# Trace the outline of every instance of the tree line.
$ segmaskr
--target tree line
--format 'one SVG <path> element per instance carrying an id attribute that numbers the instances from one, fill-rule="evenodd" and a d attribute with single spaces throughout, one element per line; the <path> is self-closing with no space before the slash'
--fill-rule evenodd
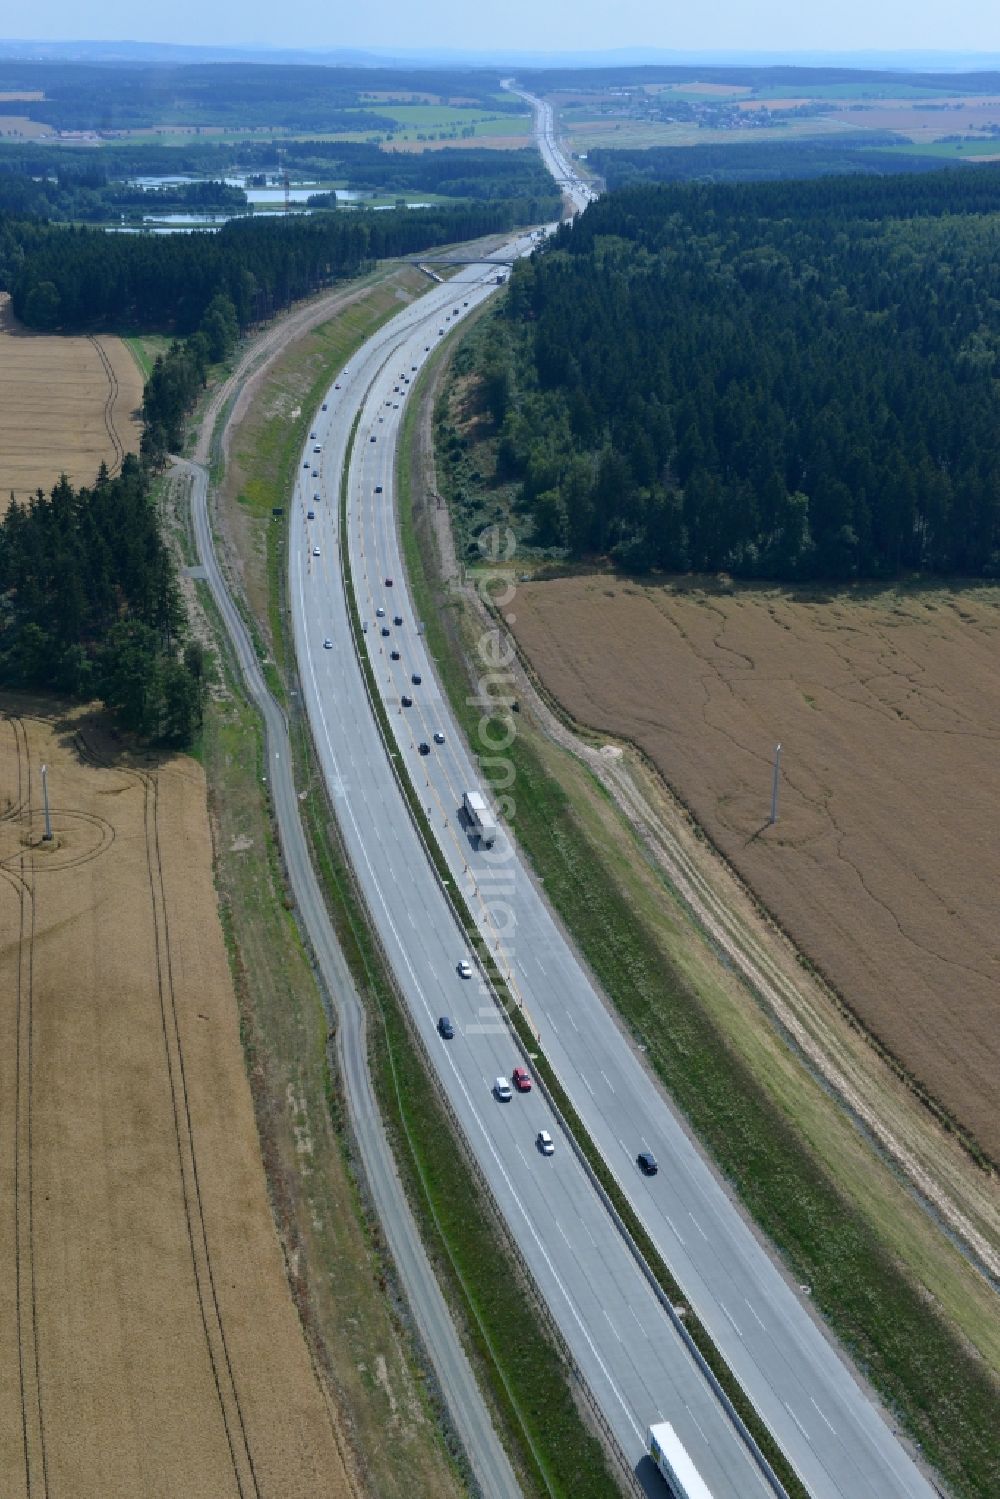
<path id="1" fill-rule="evenodd" d="M 386 67 L 356 68 L 284 63 L 69 62 L 0 58 L 0 93 L 41 93 L 42 99 L 0 101 L 0 114 L 24 115 L 58 129 L 100 130 L 158 126 L 175 122 L 182 125 L 264 126 L 270 130 L 300 128 L 327 131 L 394 130 L 397 121 L 378 110 L 379 97 L 456 100 L 475 108 L 487 104 L 492 112 L 523 112 L 523 103 L 512 96 L 497 95 L 501 78 L 496 70 L 464 68 L 452 70 Z"/>
<path id="2" fill-rule="evenodd" d="M 416 153 L 383 151 L 378 145 L 354 141 L 247 140 L 233 144 L 184 147 L 110 146 L 91 156 L 60 146 L 0 146 L 0 212 L 69 222 L 104 223 L 125 214 L 183 209 L 247 209 L 245 190 L 220 180 L 239 171 L 263 183 L 279 169 L 278 149 L 282 150 L 281 167 L 315 178 L 342 181 L 348 189 L 386 193 L 425 192 L 452 198 L 533 200 L 552 217 L 558 214 L 558 193 L 534 148 L 499 151 L 474 146 Z M 138 176 L 175 176 L 182 173 L 198 175 L 203 180 L 171 183 L 146 191 L 129 181 Z M 335 200 L 326 199 L 323 206 L 335 206 Z"/>
<path id="3" fill-rule="evenodd" d="M 186 615 L 151 493 L 152 477 L 182 440 L 184 422 L 206 381 L 209 367 L 229 355 L 240 333 L 266 311 L 358 270 L 379 255 L 403 253 L 512 226 L 514 211 L 507 202 L 460 209 L 354 214 L 319 221 L 308 219 L 231 225 L 216 235 L 130 237 L 0 218 L 0 285 L 11 286 L 15 310 L 30 327 L 92 326 L 172 329 L 177 335 L 165 355 L 158 357 L 144 388 L 141 457 L 129 456 L 114 480 L 103 467 L 94 486 L 75 489 L 64 476 L 47 496 L 41 489 L 27 505 L 12 501 L 0 525 L 0 682 L 13 686 L 53 688 L 81 697 L 100 696 L 121 726 L 143 738 L 181 746 L 190 742 L 201 720 L 206 668 L 200 647 L 188 637 Z"/>
<path id="4" fill-rule="evenodd" d="M 540 203 L 532 198 L 384 212 L 362 211 L 334 215 L 278 217 L 231 221 L 217 231 L 177 235 L 111 234 L 85 227 L 52 226 L 0 216 L 0 289 L 10 289 L 14 313 L 29 327 L 46 330 L 99 328 L 172 331 L 183 337 L 197 330 L 211 301 L 220 292 L 232 300 L 241 330 L 376 261 L 509 229 L 534 220 Z"/>
<path id="5" fill-rule="evenodd" d="M 985 165 L 973 172 L 943 172 L 904 178 L 825 178 L 810 182 L 629 188 L 601 199 L 512 275 L 505 311 L 493 319 L 478 362 L 485 395 L 499 427 L 498 474 L 516 480 L 538 544 L 577 556 L 608 555 L 627 569 L 708 570 L 775 579 L 889 577 L 910 570 L 1000 576 L 1000 243 L 1000 169 Z"/>
<path id="6" fill-rule="evenodd" d="M 0 212 L 15 218 L 33 217 L 58 222 L 102 223 L 127 218 L 141 220 L 144 215 L 158 215 L 170 212 L 250 212 L 246 192 L 240 187 L 213 180 L 173 184 L 150 190 L 120 182 L 94 182 L 94 173 L 90 171 L 75 173 L 61 168 L 55 177 L 35 178 L 23 172 L 10 170 L 0 162 Z"/>
<path id="7" fill-rule="evenodd" d="M 737 145 L 704 145 L 618 149 L 602 147 L 590 148 L 587 161 L 611 191 L 643 182 L 723 182 L 776 180 L 786 178 L 801 180 L 823 175 L 884 175 L 941 170 L 945 164 L 940 157 L 899 151 L 900 138 L 892 132 L 859 132 L 850 136 L 778 141 L 742 141 Z M 966 169 L 968 163 L 956 161 L 954 166 Z"/>
<path id="8" fill-rule="evenodd" d="M 186 617 L 171 558 L 160 531 L 146 466 L 129 454 L 118 477 L 110 479 L 103 464 L 94 486 L 74 489 L 64 475 L 47 496 L 40 489 L 29 504 L 12 501 L 0 524 L 0 682 L 7 686 L 58 690 L 81 699 L 100 697 L 120 726 L 142 738 L 178 746 L 189 745 L 201 721 L 205 682 L 205 660 L 200 646 L 188 637 Z"/>
<path id="9" fill-rule="evenodd" d="M 813 89 L 850 88 L 860 94 L 889 95 L 894 87 L 909 96 L 914 90 L 925 89 L 952 97 L 975 93 L 991 94 L 1000 90 L 1000 72 L 983 70 L 958 73 L 922 72 L 841 67 L 773 64 L 732 65 L 699 63 L 695 65 L 683 64 L 618 65 L 603 67 L 525 69 L 519 75 L 534 92 L 566 91 L 641 90 L 655 84 L 693 85 L 708 83 L 770 91 L 786 89 L 807 94 Z"/>

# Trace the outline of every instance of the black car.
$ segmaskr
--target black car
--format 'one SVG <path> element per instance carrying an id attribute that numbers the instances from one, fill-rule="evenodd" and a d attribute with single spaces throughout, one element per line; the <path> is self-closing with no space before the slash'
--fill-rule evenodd
<path id="1" fill-rule="evenodd" d="M 440 1016 L 437 1027 L 440 1035 L 445 1039 L 452 1039 L 455 1033 L 453 1023 L 449 1017 L 445 1016 Z"/>
<path id="2" fill-rule="evenodd" d="M 401 626 L 403 623 L 402 615 L 396 614 L 393 621 L 395 626 Z"/>
<path id="3" fill-rule="evenodd" d="M 401 707 L 408 708 L 412 706 L 412 698 L 406 694 L 401 697 Z"/>
<path id="4" fill-rule="evenodd" d="M 376 435 L 372 434 L 370 438 L 370 443 L 375 443 L 376 441 Z"/>
<path id="5" fill-rule="evenodd" d="M 390 654 L 392 660 L 397 661 L 400 659 L 400 653 L 398 649 L 393 649 Z"/>
<path id="6" fill-rule="evenodd" d="M 421 741 L 418 747 L 418 751 L 420 755 L 425 756 L 430 754 L 430 745 L 425 741 Z"/>
<path id="7" fill-rule="evenodd" d="M 388 626 L 383 625 L 381 628 L 381 635 L 384 637 L 388 637 L 390 634 L 390 630 Z"/>
<path id="8" fill-rule="evenodd" d="M 422 679 L 420 673 L 412 673 L 411 680 L 414 685 L 421 685 Z"/>
<path id="9" fill-rule="evenodd" d="M 383 493 L 383 486 L 380 484 L 375 486 L 375 493 L 379 494 Z"/>
<path id="10" fill-rule="evenodd" d="M 654 1156 L 650 1151 L 641 1151 L 637 1157 L 637 1164 L 641 1172 L 647 1176 L 653 1176 L 657 1174 L 658 1170 L 658 1165 Z"/>

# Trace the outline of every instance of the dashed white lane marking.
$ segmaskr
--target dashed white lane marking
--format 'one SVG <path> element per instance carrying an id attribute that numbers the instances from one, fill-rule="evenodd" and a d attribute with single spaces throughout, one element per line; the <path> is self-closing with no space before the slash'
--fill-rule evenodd
<path id="1" fill-rule="evenodd" d="M 720 1300 L 718 1304 L 723 1313 L 732 1326 L 738 1337 L 742 1340 L 742 1332 L 724 1303 Z"/>
<path id="2" fill-rule="evenodd" d="M 748 1298 L 744 1298 L 747 1306 L 753 1316 L 760 1326 L 761 1328 L 765 1328 L 765 1324 L 760 1317 L 751 1303 Z"/>
<path id="3" fill-rule="evenodd" d="M 681 1245 L 684 1246 L 685 1242 L 669 1215 L 665 1214 L 666 1219 L 676 1237 Z"/>
<path id="4" fill-rule="evenodd" d="M 702 1228 L 700 1224 L 693 1214 L 689 1211 L 688 1215 L 697 1230 L 708 1243 L 708 1237 Z"/>
<path id="5" fill-rule="evenodd" d="M 799 1420 L 792 1409 L 787 1402 L 783 1402 L 787 1411 L 805 1439 L 811 1443 L 808 1433 Z"/>
<path id="6" fill-rule="evenodd" d="M 811 1402 L 821 1418 L 835 1436 L 836 1434 L 835 1429 L 825 1414 L 812 1397 L 810 1397 Z"/>

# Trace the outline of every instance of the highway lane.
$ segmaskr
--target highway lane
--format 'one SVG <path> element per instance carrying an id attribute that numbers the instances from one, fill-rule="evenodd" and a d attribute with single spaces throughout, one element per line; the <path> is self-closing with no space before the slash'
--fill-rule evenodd
<path id="1" fill-rule="evenodd" d="M 588 184 L 577 174 L 557 141 L 553 108 L 547 102 L 507 81 L 502 85 L 523 99 L 531 106 L 534 116 L 534 132 L 537 146 L 547 169 L 572 203 L 574 213 L 583 211 L 597 196 Z"/>
<path id="2" fill-rule="evenodd" d="M 416 632 L 396 537 L 392 505 L 393 432 L 406 398 L 406 378 L 447 323 L 443 321 L 400 345 L 395 368 L 386 365 L 366 401 L 350 480 L 352 568 L 360 607 L 367 616 L 384 699 L 391 709 L 401 760 L 412 772 L 457 885 L 461 886 L 583 1120 L 692 1304 L 811 1492 L 823 1499 L 915 1499 L 933 1492 L 733 1205 L 609 1016 L 507 839 L 490 855 L 472 847 L 457 818 L 463 790 L 480 784 Z M 633 1156 L 642 1147 L 653 1148 L 662 1162 L 660 1176 L 650 1184 L 637 1176 Z M 450 323 L 480 296 L 459 296 L 454 281 L 439 294 Z M 390 637 L 372 634 L 384 627 L 375 608 L 386 608 Z M 397 664 L 386 648 L 406 640 Z M 423 738 L 434 753 L 418 758 L 416 746 Z M 445 745 L 433 745 L 434 729 L 444 729 Z M 406 690 L 415 703 L 405 711 L 399 704 Z M 418 688 L 408 680 L 415 670 L 422 679 Z M 364 368 L 369 379 L 378 362 Z"/>
<path id="3" fill-rule="evenodd" d="M 812 1494 L 829 1499 L 912 1499 L 933 1492 L 726 1194 L 598 996 L 506 837 L 490 852 L 475 848 L 457 818 L 464 789 L 484 787 L 438 687 L 420 636 L 408 640 L 400 661 L 385 663 L 384 701 L 396 705 L 409 684 L 414 708 L 393 717 L 400 753 L 410 768 L 421 738 L 434 747 L 415 769 L 434 832 L 467 901 L 586 1127 L 697 1313 Z M 352 565 L 360 607 L 398 607 L 406 583 L 392 516 L 392 455 L 385 443 L 377 456 L 360 442 L 357 452 L 360 533 L 351 530 Z M 653 1149 L 662 1167 L 654 1183 L 639 1177 L 634 1156 L 642 1148 Z M 444 746 L 433 745 L 433 729 L 446 729 Z M 361 424 L 375 418 L 380 390 Z M 419 689 L 408 683 L 414 670 L 422 678 Z M 392 601 L 383 581 L 393 575 Z M 403 617 L 413 618 L 407 597 Z"/>
<path id="4" fill-rule="evenodd" d="M 440 775 L 423 770 L 437 818 L 435 832 L 481 928 L 506 968 L 509 984 L 524 1006 L 576 1108 L 714 1340 L 813 1493 L 874 1496 L 929 1494 L 931 1489 L 845 1366 L 737 1214 L 633 1053 L 621 1045 L 617 1027 L 582 974 L 523 867 L 503 848 L 477 858 L 453 817 L 465 788 L 481 786 L 457 733 L 433 753 Z M 593 196 L 556 145 L 550 105 L 520 90 L 535 110 L 537 143 L 550 170 L 580 207 Z M 388 502 L 381 517 L 370 515 L 370 536 L 382 542 L 385 569 L 401 568 Z M 633 1156 L 639 1145 L 667 1153 L 655 1186 L 639 1181 Z M 425 720 L 409 725 L 418 741 L 441 711 L 435 703 Z M 498 902 L 497 872 L 511 885 Z M 414 659 L 424 681 L 424 665 L 419 648 Z M 385 481 L 382 492 L 391 501 L 392 485 Z M 504 931 L 493 914 L 501 905 Z"/>
<path id="5" fill-rule="evenodd" d="M 380 547 L 394 531 L 386 504 L 372 509 L 384 523 L 377 539 L 356 530 L 365 496 L 374 498 L 373 470 L 390 481 L 394 434 L 414 373 L 447 326 L 491 292 L 490 274 L 470 267 L 402 313 L 351 361 L 318 416 L 296 488 L 290 535 L 290 594 L 304 700 L 352 861 L 435 1070 L 427 1085 L 442 1088 L 450 1099 L 496 1200 L 576 1362 L 631 1464 L 640 1464 L 649 1421 L 671 1419 L 718 1497 L 764 1494 L 767 1487 L 609 1218 L 538 1090 L 499 1104 L 490 1092 L 494 1078 L 509 1075 L 520 1057 L 490 998 L 455 972 L 465 941 L 425 856 L 387 763 L 351 640 L 339 560 L 338 485 L 349 435 L 359 404 L 362 409 L 350 479 L 350 543 L 356 558 L 371 656 L 394 721 L 404 722 L 403 687 L 423 691 L 401 677 L 390 655 L 397 641 L 419 641 L 400 566 L 385 571 Z M 544 1159 L 534 1143 L 542 1127 L 557 1137 L 556 1155 Z M 444 1013 L 455 1022 L 456 1038 L 444 1042 L 435 1027 Z M 406 739 L 404 752 L 417 768 L 427 762 Z M 438 700 L 440 722 L 446 722 L 445 704 Z"/>
<path id="6" fill-rule="evenodd" d="M 388 1145 L 368 1070 L 364 1010 L 332 925 L 308 851 L 302 827 L 285 716 L 266 685 L 253 644 L 220 572 L 209 520 L 207 471 L 202 465 L 175 458 L 173 466 L 189 476 L 196 550 L 250 697 L 260 711 L 265 728 L 270 789 L 285 865 L 300 921 L 308 939 L 322 982 L 321 990 L 329 1022 L 336 1023 L 336 1042 L 347 1107 L 369 1191 L 414 1320 L 438 1379 L 441 1394 L 483 1494 L 490 1499 L 520 1499 L 521 1490 L 493 1426 L 415 1224 Z"/>

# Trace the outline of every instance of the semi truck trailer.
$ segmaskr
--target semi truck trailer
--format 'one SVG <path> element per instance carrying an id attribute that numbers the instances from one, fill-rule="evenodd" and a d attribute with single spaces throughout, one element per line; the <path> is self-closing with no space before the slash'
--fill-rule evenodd
<path id="1" fill-rule="evenodd" d="M 477 791 L 465 791 L 463 798 L 463 809 L 471 830 L 478 840 L 481 847 L 490 848 L 494 845 L 497 829 L 497 825 L 491 810 L 482 794 Z"/>
<path id="2" fill-rule="evenodd" d="M 713 1499 L 710 1491 L 698 1472 L 693 1462 L 670 1423 L 665 1422 L 650 1426 L 647 1446 L 650 1457 L 665 1480 L 669 1492 L 673 1499 Z"/>

